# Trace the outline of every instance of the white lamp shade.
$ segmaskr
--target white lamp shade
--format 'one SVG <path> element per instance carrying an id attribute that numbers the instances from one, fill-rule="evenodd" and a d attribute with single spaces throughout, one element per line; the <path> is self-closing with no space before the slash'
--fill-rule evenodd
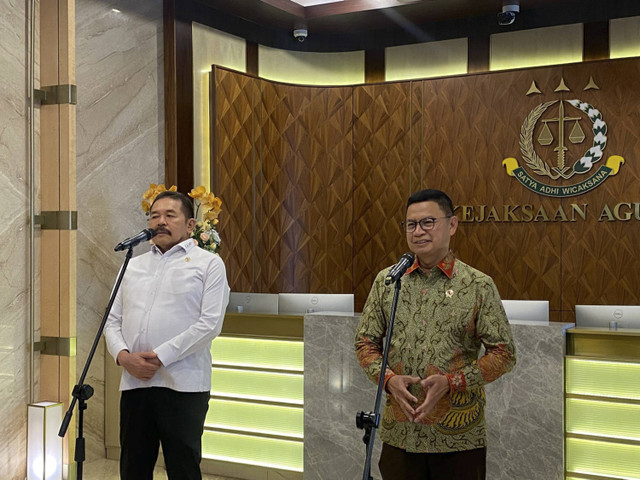
<path id="1" fill-rule="evenodd" d="M 28 405 L 28 427 L 27 480 L 62 480 L 62 438 L 57 435 L 62 421 L 63 405 L 59 403 L 49 402 L 41 402 Z"/>

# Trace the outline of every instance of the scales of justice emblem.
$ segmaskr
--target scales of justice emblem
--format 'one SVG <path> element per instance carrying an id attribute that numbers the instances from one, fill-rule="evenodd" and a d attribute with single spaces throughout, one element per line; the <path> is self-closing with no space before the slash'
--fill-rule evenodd
<path id="1" fill-rule="evenodd" d="M 610 176 L 616 175 L 624 161 L 623 157 L 616 155 L 609 156 L 606 162 L 602 162 L 607 144 L 607 125 L 602 114 L 596 107 L 579 99 L 560 99 L 541 103 L 532 109 L 522 124 L 519 144 L 522 156 L 527 167 L 535 174 L 562 183 L 558 186 L 545 183 L 531 176 L 513 157 L 505 158 L 502 162 L 507 174 L 515 178 L 525 187 L 539 194 L 554 197 L 569 197 L 582 194 L 594 189 Z M 587 137 L 586 128 L 592 136 L 592 143 L 575 161 L 570 158 L 569 146 L 582 144 Z M 534 147 L 536 141 L 542 148 L 555 145 L 553 159 L 548 161 L 543 160 Z M 562 78 L 555 92 L 571 92 Z M 533 81 L 527 95 L 542 93 Z M 599 90 L 592 77 L 584 90 Z M 578 179 L 577 183 L 567 184 L 563 180 Z M 539 124 L 535 141 L 533 134 Z"/>

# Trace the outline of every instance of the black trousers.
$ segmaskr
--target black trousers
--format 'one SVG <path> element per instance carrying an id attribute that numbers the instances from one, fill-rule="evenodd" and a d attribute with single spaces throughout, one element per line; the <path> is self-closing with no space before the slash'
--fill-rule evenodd
<path id="1" fill-rule="evenodd" d="M 121 393 L 120 412 L 120 442 L 121 446 L 120 475 L 122 480 L 151 480 L 161 443 L 169 480 L 200 480 L 201 442 L 210 393 L 206 392 L 185 393 L 159 387 L 152 387 L 125 391 Z"/>
<path id="2" fill-rule="evenodd" d="M 442 453 L 411 453 L 396 447 L 383 443 L 382 451 L 380 456 L 379 467 L 384 480 L 485 480 L 486 474 L 486 448 L 482 448 L 458 452 Z"/>

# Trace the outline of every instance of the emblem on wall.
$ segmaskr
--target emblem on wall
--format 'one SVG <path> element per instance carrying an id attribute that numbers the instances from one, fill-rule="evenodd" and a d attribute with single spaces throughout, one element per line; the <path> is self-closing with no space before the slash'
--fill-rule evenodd
<path id="1" fill-rule="evenodd" d="M 554 197 L 569 197 L 584 194 L 597 187 L 609 177 L 617 174 L 624 161 L 623 157 L 613 154 L 604 160 L 607 143 L 607 125 L 601 111 L 593 105 L 577 98 L 567 100 L 563 99 L 547 101 L 538 105 L 531 110 L 522 124 L 519 145 L 524 164 L 519 166 L 517 158 L 505 158 L 502 163 L 507 174 L 515 178 L 525 187 L 539 194 Z M 563 79 L 554 92 L 570 92 Z M 542 93 L 533 81 L 527 95 Z M 584 90 L 599 90 L 592 77 Z M 548 180 L 562 182 L 562 184 L 548 184 Z M 568 184 L 563 181 L 571 179 L 573 183 Z"/>

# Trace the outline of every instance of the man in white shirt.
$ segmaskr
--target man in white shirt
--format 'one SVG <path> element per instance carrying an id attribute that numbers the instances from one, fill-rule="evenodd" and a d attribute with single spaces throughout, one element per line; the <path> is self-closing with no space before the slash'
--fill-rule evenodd
<path id="1" fill-rule="evenodd" d="M 157 231 L 151 251 L 131 259 L 105 327 L 105 335 L 109 352 L 123 368 L 121 383 L 120 426 L 121 460 L 120 473 L 122 480 L 152 480 L 154 467 L 161 443 L 169 480 L 200 479 L 201 441 L 211 388 L 211 341 L 220 333 L 229 295 L 225 267 L 220 257 L 196 246 L 190 235 L 195 225 L 192 202 L 186 195 L 176 192 L 162 192 L 151 205 L 149 227 Z"/>

